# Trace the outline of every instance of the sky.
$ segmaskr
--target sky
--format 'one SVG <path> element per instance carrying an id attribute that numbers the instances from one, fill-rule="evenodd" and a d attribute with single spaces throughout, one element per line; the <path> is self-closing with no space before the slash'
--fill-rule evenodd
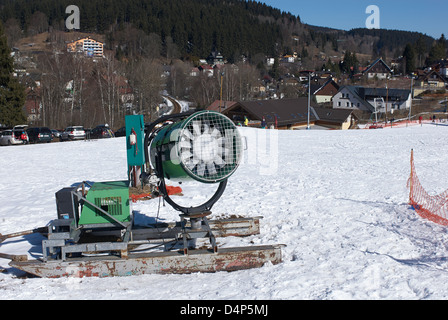
<path id="1" fill-rule="evenodd" d="M 428 0 L 422 1 L 408 0 L 307 0 L 259 0 L 273 7 L 299 16 L 302 22 L 312 25 L 328 27 L 345 30 L 349 30 L 355 28 L 365 28 L 367 20 L 372 13 L 366 14 L 367 6 L 374 5 L 379 8 L 380 28 L 385 29 L 389 29 L 421 32 L 437 39 L 443 34 L 448 35 L 448 24 L 446 21 L 446 14 L 448 11 L 448 0 Z"/>

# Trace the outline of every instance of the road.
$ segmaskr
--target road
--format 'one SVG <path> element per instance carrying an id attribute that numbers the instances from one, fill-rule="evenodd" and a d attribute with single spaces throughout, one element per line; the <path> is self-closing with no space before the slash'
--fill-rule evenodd
<path id="1" fill-rule="evenodd" d="M 173 105 L 173 109 L 171 113 L 172 114 L 176 114 L 181 113 L 182 109 L 180 104 L 174 99 L 171 97 L 163 95 L 164 98 L 170 101 Z"/>

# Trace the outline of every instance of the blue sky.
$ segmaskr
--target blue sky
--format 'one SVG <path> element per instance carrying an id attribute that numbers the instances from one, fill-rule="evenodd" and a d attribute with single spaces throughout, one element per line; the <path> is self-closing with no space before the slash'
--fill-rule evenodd
<path id="1" fill-rule="evenodd" d="M 422 32 L 435 38 L 439 38 L 443 32 L 448 38 L 448 23 L 445 16 L 448 12 L 448 0 L 426 0 L 422 1 L 410 0 L 294 0 L 258 0 L 271 6 L 300 16 L 302 22 L 309 24 L 347 30 L 355 28 L 364 28 L 366 25 L 366 20 L 370 15 L 365 13 L 368 5 L 376 5 L 380 10 L 380 28 Z"/>

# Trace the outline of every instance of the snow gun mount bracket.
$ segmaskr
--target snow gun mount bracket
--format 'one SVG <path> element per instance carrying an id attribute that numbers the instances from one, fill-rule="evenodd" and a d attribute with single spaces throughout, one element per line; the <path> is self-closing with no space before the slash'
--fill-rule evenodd
<path id="1" fill-rule="evenodd" d="M 57 218 L 44 227 L 0 236 L 0 243 L 7 244 L 9 238 L 39 233 L 46 237 L 42 241 L 42 257 L 34 260 L 29 260 L 27 255 L 0 254 L 0 258 L 11 259 L 10 266 L 40 277 L 103 277 L 148 274 L 184 274 L 202 272 L 233 271 L 260 267 L 267 263 L 277 264 L 282 261 L 281 252 L 282 245 L 264 245 L 240 247 L 217 247 L 216 238 L 231 236 L 252 236 L 260 233 L 260 217 L 246 218 L 240 217 L 210 220 L 211 208 L 222 195 L 227 185 L 227 180 L 238 166 L 240 157 L 239 133 L 231 120 L 219 113 L 203 111 L 165 116 L 146 126 L 144 145 L 146 166 L 141 178 L 142 182 L 152 184 L 155 192 L 180 213 L 180 221 L 170 223 L 158 222 L 138 226 L 134 222 L 134 214 L 131 208 L 129 181 L 85 182 L 59 190 L 56 195 Z M 200 182 L 218 185 L 217 189 L 208 201 L 195 207 L 185 207 L 178 204 L 168 195 L 165 178 L 186 176 Z M 211 248 L 196 248 L 196 241 L 201 238 L 210 240 Z M 204 144 L 211 145 L 212 155 L 208 154 L 201 149 Z"/>

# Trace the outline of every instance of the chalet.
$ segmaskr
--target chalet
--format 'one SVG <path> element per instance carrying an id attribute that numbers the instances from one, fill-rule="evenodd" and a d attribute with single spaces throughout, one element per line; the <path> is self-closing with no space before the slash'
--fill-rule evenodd
<path id="1" fill-rule="evenodd" d="M 41 109 L 42 105 L 41 98 L 41 91 L 40 87 L 29 87 L 25 89 L 26 97 L 24 108 L 25 112 L 27 116 L 27 121 L 32 124 L 41 119 Z"/>
<path id="2" fill-rule="evenodd" d="M 198 67 L 199 71 L 203 73 L 204 75 L 205 73 L 208 77 L 212 77 L 214 74 L 214 70 L 212 66 L 208 65 L 202 65 Z"/>
<path id="3" fill-rule="evenodd" d="M 439 71 L 440 75 L 446 79 L 448 79 L 448 61 L 444 60 L 445 61 L 442 61 L 439 67 Z"/>
<path id="4" fill-rule="evenodd" d="M 381 58 L 376 60 L 370 65 L 362 72 L 365 77 L 370 80 L 371 79 L 387 79 L 393 73 L 389 66 L 388 66 Z"/>
<path id="5" fill-rule="evenodd" d="M 251 122 L 256 122 L 260 123 L 264 117 L 268 127 L 273 126 L 279 129 L 299 129 L 307 126 L 308 104 L 308 100 L 305 96 L 297 99 L 271 100 L 241 101 L 222 112 L 235 122 L 238 123 L 243 123 L 246 116 Z M 310 117 L 310 124 L 314 124 L 317 118 L 317 117 L 311 108 Z M 317 106 L 316 104 L 312 103 L 312 106 Z"/>
<path id="6" fill-rule="evenodd" d="M 324 84 L 320 85 L 311 85 L 311 91 L 314 96 L 315 96 L 317 104 L 318 103 L 322 103 L 331 102 L 334 95 L 338 93 L 340 87 L 339 86 L 330 76 Z"/>
<path id="7" fill-rule="evenodd" d="M 195 77 L 199 76 L 200 72 L 199 68 L 195 67 L 192 67 L 189 73 L 190 78 L 191 77 Z"/>
<path id="8" fill-rule="evenodd" d="M 333 109 L 346 109 L 366 111 L 374 113 L 376 110 L 382 112 L 386 111 L 389 112 L 393 110 L 409 109 L 411 105 L 411 90 L 379 88 L 367 88 L 359 86 L 343 86 L 333 98 Z"/>
<path id="9" fill-rule="evenodd" d="M 424 70 L 423 71 L 427 73 L 428 73 L 433 70 L 440 74 L 440 75 L 446 79 L 448 79 L 448 60 L 441 60 L 437 62 L 436 62 L 429 66 Z M 423 70 L 418 70 L 421 71 Z"/>
<path id="10" fill-rule="evenodd" d="M 317 123 L 318 125 L 332 129 L 336 129 L 345 130 L 350 129 L 354 127 L 358 119 L 355 115 L 353 110 L 343 109 L 332 109 L 319 107 L 315 107 L 314 110 L 316 112 L 318 119 Z"/>
<path id="11" fill-rule="evenodd" d="M 446 80 L 445 79 L 440 73 L 435 70 L 433 70 L 426 73 L 420 74 L 419 75 L 416 81 L 416 86 L 419 86 L 423 88 L 421 89 L 440 89 L 445 88 L 446 84 Z"/>
<path id="12" fill-rule="evenodd" d="M 77 53 L 82 53 L 90 57 L 102 57 L 103 55 L 104 43 L 95 40 L 90 38 L 91 37 L 88 37 L 73 41 L 67 44 L 67 50 L 68 52 Z"/>
<path id="13" fill-rule="evenodd" d="M 210 53 L 210 54 L 207 58 L 207 63 L 212 66 L 217 65 L 221 65 L 225 64 L 224 58 L 222 54 L 221 53 L 217 51 L 214 51 Z"/>
<path id="14" fill-rule="evenodd" d="M 295 57 L 292 55 L 284 55 L 282 58 L 282 62 L 290 63 L 294 63 L 295 61 Z"/>
<path id="15" fill-rule="evenodd" d="M 23 109 L 27 117 L 28 123 L 32 124 L 41 119 L 42 100 L 41 79 L 41 75 L 37 73 L 33 73 L 25 75 L 21 78 L 20 83 L 24 86 L 25 90 L 26 98 L 25 103 Z"/>
<path id="16" fill-rule="evenodd" d="M 263 100 L 251 101 L 241 101 L 234 104 L 221 112 L 237 123 L 243 123 L 246 116 L 250 122 L 258 126 L 264 118 L 268 127 L 272 126 L 284 130 L 294 130 L 307 128 L 308 122 L 308 97 L 302 97 L 295 99 Z M 346 129 L 350 127 L 355 120 L 352 110 L 335 110 L 324 108 L 320 108 L 316 103 L 311 102 L 309 117 L 310 125 L 315 128 L 334 129 Z"/>
<path id="17" fill-rule="evenodd" d="M 251 86 L 251 90 L 253 93 L 262 95 L 266 93 L 266 87 L 262 80 L 259 82 Z"/>

